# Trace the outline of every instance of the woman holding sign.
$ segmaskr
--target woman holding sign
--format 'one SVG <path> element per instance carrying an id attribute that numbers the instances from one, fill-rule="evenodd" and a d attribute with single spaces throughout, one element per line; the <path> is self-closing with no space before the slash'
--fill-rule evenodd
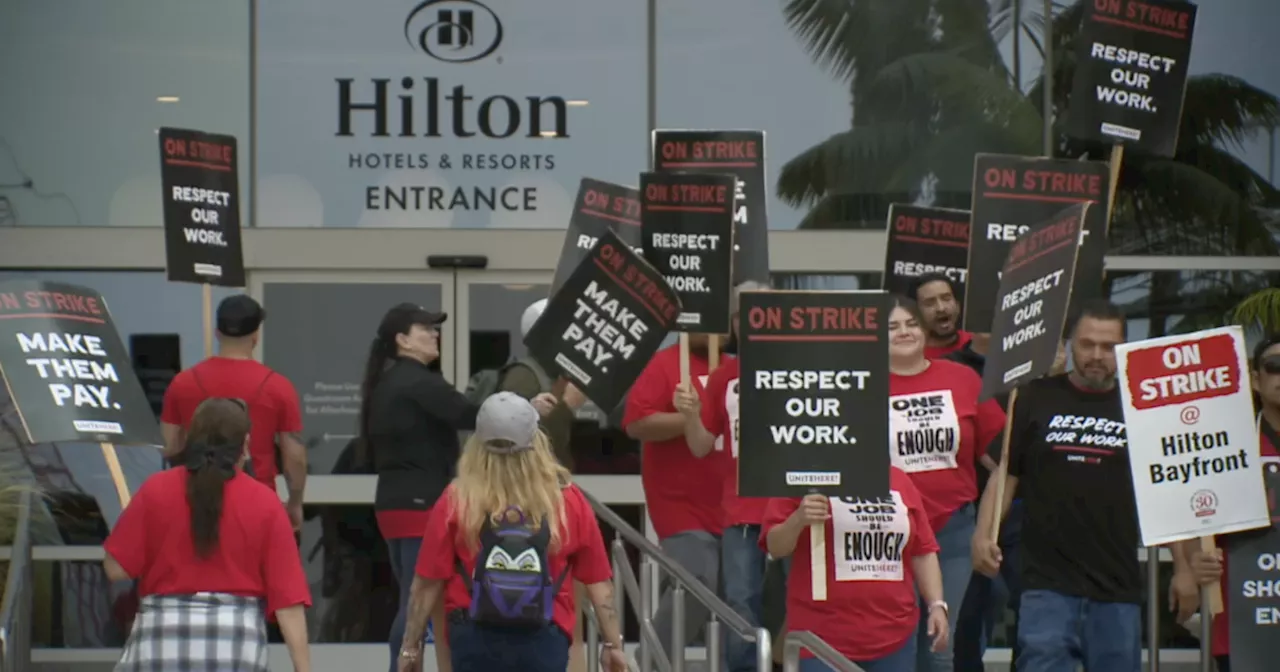
<path id="1" fill-rule="evenodd" d="M 977 465 L 986 453 L 985 448 L 1004 430 L 1005 414 L 994 400 L 978 403 L 982 380 L 969 368 L 952 361 L 926 359 L 926 339 L 921 315 L 914 301 L 899 295 L 889 316 L 890 422 L 890 463 L 904 471 L 921 494 L 929 525 L 936 535 L 944 592 L 941 608 L 946 614 L 952 631 L 972 572 L 970 544 L 975 525 L 974 501 L 977 497 Z M 926 617 L 919 625 L 918 668 L 921 672 L 952 672 L 953 650 L 950 642 L 940 651 L 929 651 L 930 625 Z"/>
<path id="2" fill-rule="evenodd" d="M 917 629 L 922 613 L 916 591 L 928 606 L 923 612 L 929 639 L 924 650 L 941 651 L 949 647 L 949 631 L 937 545 L 920 494 L 907 475 L 897 468 L 890 468 L 890 497 L 875 501 L 809 495 L 804 498 L 771 498 L 763 515 L 764 544 L 774 558 L 794 556 L 787 582 L 787 627 L 793 631 L 811 631 L 867 672 L 915 672 L 917 668 Z M 827 577 L 828 599 L 815 601 L 812 596 L 810 528 L 824 523 L 832 555 Z M 802 657 L 799 672 L 829 672 L 830 668 L 820 660 Z"/>
<path id="3" fill-rule="evenodd" d="M 1231 592 L 1224 587 L 1228 585 L 1226 573 L 1225 551 L 1220 546 L 1230 543 L 1230 537 L 1219 537 L 1212 552 L 1202 550 L 1199 540 L 1191 540 L 1174 544 L 1174 550 L 1177 569 L 1170 588 L 1171 607 L 1177 611 L 1178 622 L 1183 622 L 1193 614 L 1199 605 L 1199 585 L 1208 586 L 1216 583 L 1222 592 L 1223 611 L 1214 617 L 1210 642 L 1211 652 L 1216 660 L 1219 672 L 1230 672 L 1230 629 L 1229 620 Z M 1280 459 L 1280 334 L 1271 334 L 1256 346 L 1252 356 L 1253 386 L 1258 398 L 1260 409 L 1258 420 L 1259 427 L 1260 453 L 1264 463 Z M 1273 522 L 1278 513 L 1273 507 Z"/>

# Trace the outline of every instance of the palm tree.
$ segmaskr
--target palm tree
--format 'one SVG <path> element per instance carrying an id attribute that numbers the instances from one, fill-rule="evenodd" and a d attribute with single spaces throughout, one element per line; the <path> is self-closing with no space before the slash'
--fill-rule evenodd
<path id="1" fill-rule="evenodd" d="M 1280 289 L 1273 285 L 1253 293 L 1238 302 L 1231 312 L 1231 322 L 1250 328 L 1256 328 L 1265 333 L 1280 333 Z"/>
<path id="2" fill-rule="evenodd" d="M 849 85 L 853 100 L 852 127 L 801 153 L 783 166 L 777 184 L 778 196 L 790 205 L 811 207 L 801 228 L 881 228 L 889 202 L 920 199 L 940 205 L 969 207 L 974 153 L 982 152 L 1039 155 L 1043 128 L 1040 77 L 1024 95 L 1013 83 L 996 47 L 999 30 L 1011 30 L 1013 21 L 998 4 L 994 24 L 988 0 L 915 0 L 886 3 L 875 0 L 787 0 L 783 12 L 816 61 Z M 1280 192 L 1231 153 L 1255 132 L 1280 123 L 1280 100 L 1233 75 L 1209 74 L 1189 78 L 1177 153 L 1171 160 L 1129 152 L 1125 159 L 1112 229 L 1112 247 L 1128 254 L 1277 254 L 1276 236 L 1264 223 L 1260 207 L 1280 205 Z M 1109 147 L 1068 138 L 1062 130 L 1074 74 L 1075 40 L 1082 26 L 1083 6 L 1080 1 L 1057 9 L 1052 19 L 1054 155 L 1105 160 Z M 1017 22 L 1023 33 L 1042 36 L 1043 17 L 1035 15 Z M 1041 37 L 1029 41 L 1043 53 Z M 931 29 L 922 33 L 919 21 Z"/>

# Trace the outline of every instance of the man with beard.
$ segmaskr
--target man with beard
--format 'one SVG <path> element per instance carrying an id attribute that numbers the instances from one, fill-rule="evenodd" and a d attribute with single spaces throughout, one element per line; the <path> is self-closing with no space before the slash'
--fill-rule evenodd
<path id="1" fill-rule="evenodd" d="M 1020 389 L 1013 412 L 1007 480 L 1001 503 L 996 501 L 996 483 L 987 485 L 972 546 L 974 568 L 988 576 L 995 576 L 1004 560 L 997 541 L 991 538 L 989 521 L 998 507 L 1007 512 L 1015 493 L 1020 491 L 1025 511 L 1021 542 L 1023 591 L 1020 602 L 1017 669 L 1023 672 L 1068 672 L 1080 668 L 1113 672 L 1138 672 L 1141 665 L 1142 601 L 1143 583 L 1136 552 L 1139 535 L 1121 400 L 1116 381 L 1115 347 L 1126 340 L 1126 321 L 1115 305 L 1099 300 L 1083 305 L 1071 336 L 1073 370 L 1031 382 Z"/>
<path id="2" fill-rule="evenodd" d="M 919 276 L 909 286 L 907 295 L 917 303 L 924 321 L 923 325 L 926 335 L 926 359 L 938 359 L 964 348 L 973 340 L 973 334 L 959 328 L 961 309 L 952 279 L 942 273 L 928 273 Z"/>

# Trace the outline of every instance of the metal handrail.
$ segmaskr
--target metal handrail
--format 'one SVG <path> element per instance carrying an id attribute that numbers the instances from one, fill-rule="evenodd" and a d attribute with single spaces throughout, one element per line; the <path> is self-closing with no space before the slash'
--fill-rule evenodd
<path id="1" fill-rule="evenodd" d="M 595 513 L 615 530 L 616 536 L 612 546 L 615 588 L 619 618 L 623 619 L 622 594 L 630 595 L 639 612 L 640 644 L 639 662 L 642 672 L 648 672 L 653 665 L 663 672 L 684 672 L 683 638 L 684 617 L 683 598 L 686 593 L 709 610 L 711 615 L 706 634 L 708 662 L 711 672 L 719 671 L 720 628 L 722 624 L 740 638 L 756 645 L 758 670 L 768 672 L 772 667 L 772 638 L 766 628 L 753 626 L 688 571 L 665 555 L 660 548 L 596 498 L 583 492 Z M 656 583 L 655 568 L 664 571 L 674 580 L 673 592 L 674 604 L 672 650 L 681 654 L 668 657 L 660 645 L 657 633 L 650 621 L 652 605 L 652 590 Z M 641 554 L 641 574 L 638 581 L 626 555 L 624 541 L 637 548 Z M 597 668 L 596 652 L 588 650 L 588 669 Z"/>
<path id="2" fill-rule="evenodd" d="M 33 599 L 33 584 L 32 547 L 30 535 L 30 523 L 32 496 L 29 491 L 23 491 L 19 496 L 16 528 L 5 582 L 3 599 L 0 603 L 0 672 L 23 672 L 31 667 L 31 642 Z"/>
<path id="3" fill-rule="evenodd" d="M 784 661 L 783 668 L 784 672 L 799 672 L 799 655 L 802 649 L 810 651 L 818 659 L 837 672 L 863 672 L 862 668 L 848 659 L 816 635 L 809 631 L 789 632 L 784 639 Z"/>

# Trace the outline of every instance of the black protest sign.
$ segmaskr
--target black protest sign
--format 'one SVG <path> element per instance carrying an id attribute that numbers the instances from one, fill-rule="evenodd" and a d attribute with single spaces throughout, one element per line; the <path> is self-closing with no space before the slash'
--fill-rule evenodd
<path id="1" fill-rule="evenodd" d="M 1280 656 L 1280 548 L 1280 507 L 1277 498 L 1280 493 L 1280 459 L 1263 457 L 1262 464 L 1272 523 L 1271 527 L 1232 534 L 1226 538 L 1227 579 L 1223 587 L 1229 614 L 1229 631 L 1232 665 L 1236 670 L 1270 670 Z"/>
<path id="2" fill-rule="evenodd" d="M 160 440 L 156 419 L 134 371 L 129 354 L 118 336 L 102 296 L 91 289 L 68 284 L 33 281 L 18 281 L 0 284 L 0 373 L 21 415 L 28 442 L 37 443 L 82 441 L 158 445 Z"/>
<path id="3" fill-rule="evenodd" d="M 1047 222 L 1030 228 L 1015 241 L 1003 266 L 989 351 L 984 371 L 981 398 L 986 399 L 1008 392 L 1020 384 L 1045 374 L 1052 367 L 1064 327 L 1086 215 L 1092 205 L 1081 203 L 1069 207 Z"/>
<path id="4" fill-rule="evenodd" d="M 640 208 L 639 193 L 636 189 L 583 177 L 566 232 L 565 240 L 552 283 L 550 294 L 555 294 L 606 230 L 615 232 L 628 246 L 640 248 Z"/>
<path id="5" fill-rule="evenodd" d="M 682 310 L 674 329 L 682 332 L 720 334 L 729 334 L 729 313 L 732 288 L 733 241 L 734 229 L 733 215 L 735 178 L 731 175 L 688 173 L 641 173 L 641 233 L 644 258 L 659 271 L 680 297 Z"/>
<path id="6" fill-rule="evenodd" d="M 883 288 L 889 292 L 906 294 L 914 278 L 928 273 L 943 273 L 955 284 L 956 296 L 963 297 L 967 273 L 970 221 L 969 211 L 898 204 L 892 204 L 889 209 L 885 267 Z"/>
<path id="7" fill-rule="evenodd" d="M 550 374 L 567 376 L 592 401 L 603 410 L 617 407 L 652 356 L 660 347 L 680 313 L 679 298 L 662 277 L 613 232 L 606 231 L 557 293 L 550 298 L 544 312 L 523 340 L 531 354 Z"/>
<path id="8" fill-rule="evenodd" d="M 996 294 L 1000 284 L 1000 270 L 1009 254 L 1010 244 L 1029 228 L 1055 217 L 1068 205 L 1083 202 L 1105 205 L 1110 177 L 1107 163 L 998 155 L 978 154 L 975 159 L 974 188 L 967 282 L 963 310 L 964 329 L 976 332 L 990 332 L 996 309 Z M 1072 312 L 1082 301 L 1102 297 L 1103 267 L 1107 244 L 1106 207 L 1090 207 L 1086 216 L 1084 245 L 1080 251 L 1075 272 L 1076 283 L 1072 295 Z"/>
<path id="9" fill-rule="evenodd" d="M 233 287 L 245 287 L 245 273 L 239 216 L 237 148 L 235 137 L 162 127 L 159 132 L 164 208 L 167 277 L 171 281 L 188 282 Z"/>
<path id="10" fill-rule="evenodd" d="M 1131 144 L 1148 153 L 1172 157 L 1176 150 L 1197 8 L 1190 3 L 1165 0 L 1093 0 L 1085 3 L 1082 29 L 1077 41 L 1076 63 L 1067 124 L 1068 133 L 1081 139 Z"/>
<path id="11" fill-rule="evenodd" d="M 749 280 L 770 283 L 766 197 L 768 188 L 765 169 L 765 131 L 741 130 L 654 130 L 652 137 L 653 170 L 661 172 L 680 172 L 730 174 L 735 176 L 734 241 L 733 282 L 735 286 Z"/>
<path id="12" fill-rule="evenodd" d="M 740 362 L 739 495 L 746 497 L 798 497 L 814 491 L 831 496 L 872 498 L 889 496 L 887 320 L 890 309 L 888 294 L 880 291 L 843 292 L 743 291 L 739 308 Z"/>

